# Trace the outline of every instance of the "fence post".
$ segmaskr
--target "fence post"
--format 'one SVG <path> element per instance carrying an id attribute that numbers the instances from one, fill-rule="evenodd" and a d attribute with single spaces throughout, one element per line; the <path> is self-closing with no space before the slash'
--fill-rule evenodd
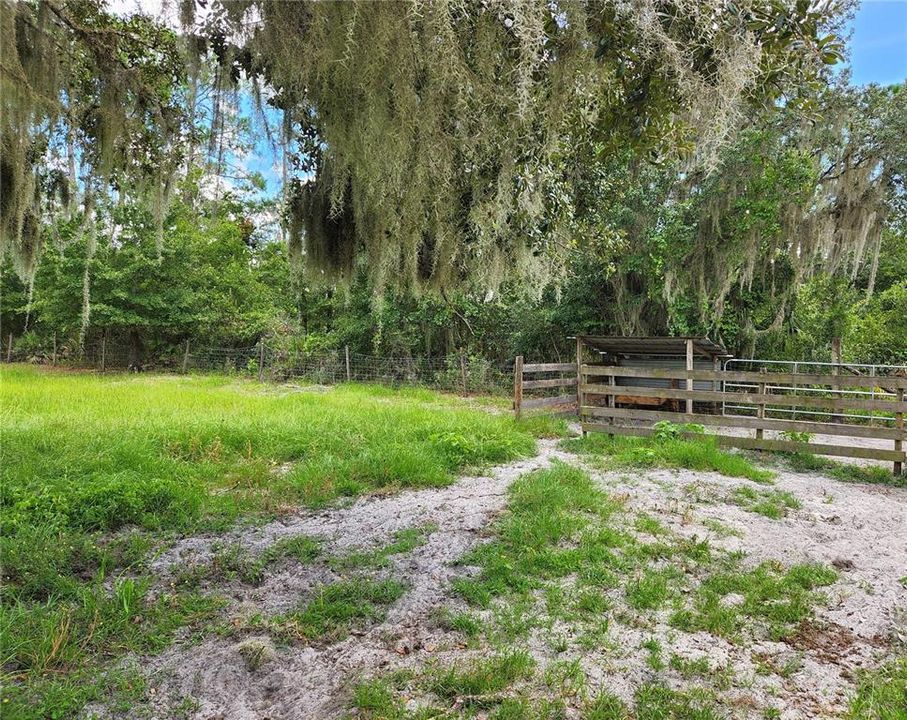
<path id="1" fill-rule="evenodd" d="M 265 353 L 265 343 L 263 338 L 260 342 L 259 355 L 258 380 L 259 382 L 263 382 L 264 371 Z"/>
<path id="2" fill-rule="evenodd" d="M 693 369 L 693 343 L 692 339 L 686 339 L 686 370 L 691 373 Z M 686 401 L 686 414 L 693 414 L 693 400 L 691 396 Z M 688 393 L 692 393 L 694 387 L 692 378 L 688 377 L 686 381 L 686 389 Z"/>
<path id="3" fill-rule="evenodd" d="M 13 334 L 11 331 L 8 338 L 7 359 L 7 363 L 11 363 L 12 351 L 13 338 Z"/>
<path id="4" fill-rule="evenodd" d="M 875 409 L 870 411 L 869 423 L 870 427 L 874 427 L 876 418 L 875 413 Z M 875 377 L 876 373 L 876 366 L 872 365 L 870 368 L 870 377 Z M 871 399 L 875 400 L 876 396 L 875 389 L 874 385 L 871 389 Z"/>
<path id="5" fill-rule="evenodd" d="M 460 362 L 461 378 L 463 393 L 464 395 L 467 394 L 467 376 L 465 354 L 462 350 L 460 353 Z"/>
<path id="6" fill-rule="evenodd" d="M 757 418 L 761 419 L 765 418 L 765 402 L 759 402 L 757 409 Z M 765 394 L 766 390 L 766 383 L 761 381 L 758 385 L 758 393 L 760 396 Z M 764 435 L 764 431 L 762 427 L 757 427 L 755 435 L 757 439 L 762 439 Z M 760 369 L 760 372 L 766 372 L 764 367 Z"/>
<path id="7" fill-rule="evenodd" d="M 52 363 L 52 366 L 55 366 L 57 357 L 57 335 L 54 331 L 53 338 Z"/>
<path id="8" fill-rule="evenodd" d="M 519 420 L 521 415 L 522 394 L 523 374 L 523 356 L 520 355 L 515 358 L 514 371 L 514 410 L 516 419 Z"/>
<path id="9" fill-rule="evenodd" d="M 583 356 L 583 345 L 582 336 L 577 335 L 575 339 L 575 345 L 576 355 L 575 359 L 576 367 L 576 402 L 577 406 L 576 411 L 578 420 L 582 423 L 583 419 L 582 409 L 583 407 L 583 395 L 582 386 L 584 378 L 582 370 Z M 585 437 L 586 433 L 584 429 L 581 434 Z"/>
<path id="10" fill-rule="evenodd" d="M 345 362 L 346 378 L 347 382 L 351 382 L 351 374 L 350 361 L 349 348 L 346 344 L 344 348 L 345 352 Z"/>
<path id="11" fill-rule="evenodd" d="M 798 374 L 799 370 L 799 362 L 794 362 L 793 367 L 793 371 L 794 375 Z M 792 412 L 792 419 L 795 420 L 797 419 L 797 409 L 795 405 Z M 798 383 L 794 382 L 792 385 L 792 387 L 796 396 L 798 388 Z"/>
<path id="12" fill-rule="evenodd" d="M 897 412 L 895 415 L 895 426 L 902 436 L 904 432 L 904 412 Z M 893 465 L 893 471 L 894 475 L 899 475 L 903 473 L 903 465 L 901 461 L 895 461 Z M 897 388 L 896 400 L 900 403 L 904 401 L 904 388 Z M 903 441 L 897 438 L 894 442 L 894 449 L 901 452 L 903 445 Z"/>
<path id="13" fill-rule="evenodd" d="M 190 346 L 190 341 L 188 338 L 185 343 L 185 347 L 183 360 L 182 367 L 182 373 L 187 375 L 188 369 L 189 356 Z"/>
<path id="14" fill-rule="evenodd" d="M 101 342 L 100 369 L 100 372 L 104 372 L 106 368 L 106 347 L 107 331 L 106 328 L 102 335 Z"/>

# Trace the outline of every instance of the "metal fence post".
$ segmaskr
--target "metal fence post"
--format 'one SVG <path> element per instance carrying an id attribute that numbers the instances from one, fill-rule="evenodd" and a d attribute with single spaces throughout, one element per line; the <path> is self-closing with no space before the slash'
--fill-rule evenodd
<path id="1" fill-rule="evenodd" d="M 101 339 L 100 369 L 101 372 L 104 372 L 106 368 L 106 343 L 107 333 L 106 328 Z"/>
<path id="2" fill-rule="evenodd" d="M 190 341 L 188 338 L 185 343 L 185 347 L 183 360 L 182 367 L 182 373 L 187 375 L 188 369 L 189 356 L 190 346 Z"/>
<path id="3" fill-rule="evenodd" d="M 263 339 L 260 341 L 259 354 L 258 381 L 263 382 L 264 371 L 265 353 L 265 343 Z"/>
<path id="4" fill-rule="evenodd" d="M 11 363 L 12 354 L 13 334 L 11 331 L 8 338 L 7 359 L 7 363 Z"/>
<path id="5" fill-rule="evenodd" d="M 350 357 L 348 344 L 344 346 L 345 356 L 345 362 L 346 378 L 347 382 L 351 382 L 351 376 Z"/>
<path id="6" fill-rule="evenodd" d="M 55 366 L 57 357 L 57 333 L 54 331 L 53 338 L 52 364 Z"/>
<path id="7" fill-rule="evenodd" d="M 467 376 L 465 355 L 462 350 L 460 353 L 460 366 L 461 374 L 462 390 L 464 395 L 467 394 Z"/>

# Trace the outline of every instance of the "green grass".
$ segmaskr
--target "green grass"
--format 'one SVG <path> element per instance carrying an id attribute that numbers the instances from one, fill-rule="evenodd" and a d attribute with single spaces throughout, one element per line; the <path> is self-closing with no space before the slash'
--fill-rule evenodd
<path id="1" fill-rule="evenodd" d="M 608 470 L 632 467 L 653 468 L 659 467 L 680 468 L 703 471 L 712 471 L 733 477 L 743 477 L 756 482 L 770 482 L 775 473 L 757 467 L 744 456 L 721 449 L 713 438 L 706 435 L 690 439 L 663 437 L 634 437 L 617 435 L 610 437 L 605 433 L 594 432 L 579 438 L 574 438 L 563 441 L 562 445 L 566 450 L 598 458 L 601 466 Z"/>
<path id="2" fill-rule="evenodd" d="M 786 569 L 776 563 L 767 562 L 751 569 L 740 568 L 738 560 L 728 559 L 726 568 L 710 574 L 694 591 L 692 606 L 677 610 L 671 618 L 671 625 L 688 632 L 706 631 L 719 636 L 734 639 L 745 629 L 751 633 L 757 629 L 756 621 L 765 626 L 770 637 L 776 640 L 782 638 L 811 616 L 815 605 L 824 599 L 817 589 L 832 584 L 837 578 L 837 572 L 821 564 L 800 564 Z M 728 602 L 733 595 L 737 602 Z"/>
<path id="3" fill-rule="evenodd" d="M 781 519 L 787 515 L 790 510 L 800 508 L 801 504 L 793 494 L 787 491 L 771 489 L 763 490 L 747 486 L 737 487 L 731 494 L 730 501 L 751 512 L 773 519 Z"/>
<path id="4" fill-rule="evenodd" d="M 907 716 L 907 655 L 889 662 L 876 670 L 860 672 L 858 676 L 858 686 L 856 694 L 851 703 L 847 716 L 848 720 L 904 720 Z"/>
<path id="5" fill-rule="evenodd" d="M 557 433 L 558 425 L 542 422 L 519 426 L 509 417 L 471 409 L 466 402 L 429 391 L 348 385 L 321 392 L 270 386 L 223 376 L 98 375 L 47 371 L 24 366 L 4 366 L 0 388 L 0 424 L 4 430 L 0 466 L 0 553 L 3 563 L 0 616 L 4 717 L 55 717 L 50 707 L 66 708 L 55 716 L 73 716 L 81 703 L 117 684 L 100 671 L 126 652 L 153 652 L 169 642 L 176 628 L 197 623 L 199 614 L 184 607 L 217 601 L 194 594 L 199 579 L 235 578 L 258 585 L 270 564 L 286 557 L 308 563 L 319 551 L 311 538 L 286 539 L 258 556 L 234 545 L 220 547 L 212 567 L 187 571 L 172 606 L 136 593 L 129 612 L 143 621 L 128 625 L 116 611 L 120 599 L 106 590 L 127 572 L 144 588 L 149 554 L 182 533 L 223 530 L 238 521 L 264 521 L 301 505 L 319 506 L 349 495 L 445 485 L 462 469 L 510 460 L 534 451 L 534 434 Z M 323 611 L 308 607 L 299 616 L 306 633 L 339 629 L 350 620 L 327 594 Z M 383 604 L 367 600 L 366 615 Z"/>
<path id="6" fill-rule="evenodd" d="M 457 700 L 466 704 L 488 704 L 487 696 L 505 689 L 518 680 L 532 676 L 536 664 L 526 651 L 512 651 L 507 653 L 466 663 L 429 670 L 428 689 L 440 698 L 450 701 Z"/>
<path id="7" fill-rule="evenodd" d="M 427 535 L 434 531 L 436 527 L 429 525 L 420 527 L 407 528 L 396 533 L 389 544 L 369 551 L 354 551 L 342 556 L 331 558 L 328 563 L 334 570 L 341 570 L 351 568 L 374 568 L 387 567 L 390 557 L 394 555 L 408 553 L 425 543 Z"/>
<path id="8" fill-rule="evenodd" d="M 859 465 L 837 461 L 830 458 L 822 457 L 803 452 L 782 455 L 784 461 L 794 472 L 818 472 L 845 482 L 857 482 L 877 484 L 884 484 L 903 487 L 907 485 L 907 475 L 894 476 L 888 466 L 871 465 Z"/>
<path id="9" fill-rule="evenodd" d="M 358 624 L 381 619 L 387 607 L 401 597 L 406 588 L 400 582 L 390 579 L 375 581 L 365 578 L 358 578 L 347 581 L 340 581 L 322 586 L 311 599 L 298 611 L 290 614 L 283 623 L 298 637 L 311 639 L 340 638 Z"/>

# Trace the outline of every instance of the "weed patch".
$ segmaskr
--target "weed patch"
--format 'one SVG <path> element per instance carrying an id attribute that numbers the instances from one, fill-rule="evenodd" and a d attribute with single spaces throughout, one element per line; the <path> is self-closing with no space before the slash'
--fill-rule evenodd
<path id="1" fill-rule="evenodd" d="M 730 497 L 730 501 L 751 512 L 776 520 L 781 519 L 787 515 L 790 510 L 800 508 L 801 504 L 793 494 L 787 491 L 771 489 L 766 491 L 747 486 L 735 488 Z"/>
<path id="2" fill-rule="evenodd" d="M 405 588 L 403 584 L 393 579 L 375 581 L 363 578 L 342 581 L 322 586 L 301 609 L 275 622 L 288 628 L 297 637 L 308 639 L 340 638 L 359 623 L 376 621 L 382 618 L 387 607 L 403 595 Z"/>
<path id="3" fill-rule="evenodd" d="M 596 458 L 603 469 L 610 470 L 631 467 L 653 468 L 657 467 L 680 468 L 703 471 L 712 471 L 733 477 L 742 477 L 758 482 L 770 482 L 774 473 L 758 468 L 744 456 L 721 449 L 713 438 L 706 435 L 689 439 L 678 438 L 670 435 L 649 438 L 625 436 L 610 437 L 605 433 L 595 432 L 582 437 L 564 440 L 561 444 L 564 449 Z"/>

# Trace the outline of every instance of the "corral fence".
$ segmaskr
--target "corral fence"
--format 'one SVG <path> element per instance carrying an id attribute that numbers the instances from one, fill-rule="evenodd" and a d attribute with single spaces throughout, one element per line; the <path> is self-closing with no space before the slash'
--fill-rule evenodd
<path id="1" fill-rule="evenodd" d="M 860 374 L 870 366 L 821 363 L 788 363 L 777 361 L 728 361 L 717 370 L 621 366 L 592 363 L 525 364 L 519 356 L 514 365 L 514 411 L 517 416 L 528 410 L 542 408 L 577 413 L 583 432 L 602 432 L 611 435 L 649 436 L 655 432 L 653 424 L 663 421 L 681 424 L 691 423 L 714 428 L 718 444 L 739 448 L 787 452 L 800 452 L 893 462 L 894 474 L 902 474 L 906 457 L 904 452 L 907 372 L 904 366 L 874 366 L 872 374 Z M 813 434 L 832 437 L 824 442 L 810 442 Z M 652 386 L 652 380 L 665 381 L 666 387 Z M 680 433 L 691 437 L 698 434 L 692 431 Z"/>
<path id="2" fill-rule="evenodd" d="M 100 338 L 79 349 L 63 344 L 37 348 L 17 349 L 8 341 L 2 360 L 105 372 L 142 371 L 183 373 L 198 372 L 215 372 L 256 378 L 260 381 L 287 382 L 297 381 L 326 385 L 344 382 L 370 382 L 396 386 L 418 386 L 462 394 L 487 394 L 508 395 L 512 386 L 513 365 L 509 363 L 498 363 L 462 352 L 440 357 L 384 356 L 356 353 L 346 347 L 309 353 L 266 342 L 246 347 L 217 347 L 186 342 L 143 352 L 139 363 L 129 345 Z"/>

